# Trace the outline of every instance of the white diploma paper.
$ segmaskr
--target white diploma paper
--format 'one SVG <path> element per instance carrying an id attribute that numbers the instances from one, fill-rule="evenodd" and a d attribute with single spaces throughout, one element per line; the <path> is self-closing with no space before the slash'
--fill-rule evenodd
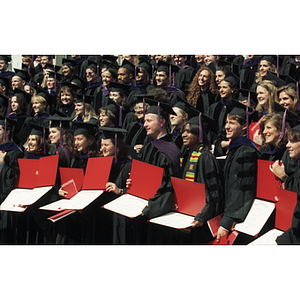
<path id="1" fill-rule="evenodd" d="M 0 207 L 0 210 L 5 211 L 9 211 L 22 212 L 26 210 L 26 207 L 20 207 L 20 205 L 27 206 L 31 205 L 41 198 L 42 196 L 52 189 L 52 186 L 48 186 L 44 187 L 37 187 L 33 189 L 17 188 L 11 191 L 10 193 L 3 202 Z"/>
<path id="2" fill-rule="evenodd" d="M 276 241 L 275 241 L 277 237 L 284 233 L 283 232 L 283 231 L 276 229 L 272 229 L 266 233 L 249 244 L 247 245 L 277 245 Z"/>
<path id="3" fill-rule="evenodd" d="M 91 203 L 98 197 L 102 194 L 104 190 L 82 190 L 79 192 L 74 196 L 70 199 L 66 200 L 67 199 L 59 200 L 57 201 L 49 204 L 42 207 L 40 207 L 40 209 L 47 210 L 58 211 L 62 211 L 66 209 L 82 210 Z"/>
<path id="4" fill-rule="evenodd" d="M 251 208 L 244 222 L 242 223 L 236 224 L 235 229 L 240 232 L 242 232 L 248 234 L 252 236 L 256 236 L 261 230 L 275 208 L 275 204 L 273 203 L 257 199 L 255 199 Z"/>
<path id="5" fill-rule="evenodd" d="M 158 224 L 178 229 L 183 229 L 191 226 L 194 219 L 194 217 L 176 212 L 170 212 L 166 214 L 165 215 L 154 218 L 149 221 L 152 223 Z"/>
<path id="6" fill-rule="evenodd" d="M 125 194 L 121 196 L 103 206 L 105 208 L 112 211 L 128 217 L 131 218 L 138 217 L 136 216 L 140 215 L 145 206 L 147 206 L 148 202 L 148 201 L 138 197 L 129 194 Z"/>

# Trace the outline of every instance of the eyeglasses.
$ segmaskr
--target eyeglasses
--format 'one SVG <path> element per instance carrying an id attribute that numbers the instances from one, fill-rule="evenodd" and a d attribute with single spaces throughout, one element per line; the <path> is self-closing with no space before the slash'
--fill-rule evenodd
<path id="1" fill-rule="evenodd" d="M 86 75 L 90 76 L 94 74 L 94 72 L 87 72 Z"/>

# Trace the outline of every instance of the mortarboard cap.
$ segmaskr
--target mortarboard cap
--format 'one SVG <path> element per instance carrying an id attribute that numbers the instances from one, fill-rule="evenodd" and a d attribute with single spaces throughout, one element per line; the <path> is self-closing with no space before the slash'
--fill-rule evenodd
<path id="1" fill-rule="evenodd" d="M 62 128 L 70 128 L 70 122 L 72 121 L 72 117 L 67 117 L 59 115 L 61 114 L 56 113 L 55 114 L 48 118 L 47 117 L 47 121 L 49 121 L 49 128 L 56 127 L 60 127 L 60 123 Z"/>
<path id="2" fill-rule="evenodd" d="M 42 137 L 44 137 L 44 132 L 45 134 L 45 139 L 48 134 L 48 128 L 45 127 L 40 125 L 33 122 L 31 122 L 24 128 L 16 134 L 16 138 L 22 143 L 25 143 L 29 135 L 36 135 Z"/>
<path id="3" fill-rule="evenodd" d="M 6 138 L 6 132 L 8 128 L 12 134 L 14 127 L 16 125 L 17 121 L 16 119 L 13 119 L 9 117 L 7 117 L 0 115 L 0 126 L 1 124 L 4 130 L 3 137 L 3 142 L 5 142 Z"/>
<path id="4" fill-rule="evenodd" d="M 232 62 L 221 59 L 220 58 L 217 62 L 217 65 L 220 66 L 228 66 L 230 69 L 231 67 Z"/>
<path id="5" fill-rule="evenodd" d="M 98 130 L 102 131 L 100 138 L 105 139 L 115 139 L 115 135 L 117 134 L 117 138 L 119 139 L 123 139 L 123 133 L 126 133 L 127 131 L 126 129 L 113 127 L 103 127 L 99 126 Z"/>
<path id="6" fill-rule="evenodd" d="M 44 98 L 48 104 L 49 105 L 53 104 L 54 106 L 56 103 L 56 96 L 53 95 L 49 93 L 45 90 L 39 87 L 36 88 L 37 94 L 35 94 Z"/>
<path id="7" fill-rule="evenodd" d="M 95 136 L 98 131 L 98 125 L 93 123 L 87 122 L 81 122 L 73 121 L 71 124 L 71 128 L 74 129 L 74 136 L 81 134 Z"/>
<path id="8" fill-rule="evenodd" d="M 10 62 L 11 60 L 11 55 L 0 55 L 0 60 L 5 60 L 3 61 Z"/>
<path id="9" fill-rule="evenodd" d="M 27 70 L 19 69 L 14 68 L 15 74 L 14 76 L 19 76 L 19 77 L 27 82 L 30 81 L 30 77 Z"/>
<path id="10" fill-rule="evenodd" d="M 123 140 L 123 133 L 126 133 L 127 131 L 126 129 L 111 127 L 103 127 L 99 126 L 98 129 L 102 132 L 100 136 L 100 139 L 114 139 L 115 141 L 115 161 L 117 161 L 117 141 L 119 140 Z"/>
<path id="11" fill-rule="evenodd" d="M 286 117 L 285 121 L 289 123 L 292 128 L 298 124 L 298 115 L 294 113 L 288 109 L 281 105 L 277 102 L 275 102 L 274 105 L 274 111 L 281 114 L 281 115 L 286 112 Z"/>
<path id="12" fill-rule="evenodd" d="M 260 59 L 262 60 L 260 61 L 265 60 L 274 65 L 276 65 L 276 57 L 269 55 L 268 56 L 264 56 Z"/>
<path id="13" fill-rule="evenodd" d="M 64 112 L 58 111 L 58 110 L 54 108 L 50 113 L 51 116 L 55 115 L 55 114 L 61 117 L 68 117 L 67 114 L 63 113 Z"/>
<path id="14" fill-rule="evenodd" d="M 169 74 L 170 68 L 172 73 L 175 72 L 175 73 L 179 71 L 179 67 L 176 65 L 168 63 L 162 60 L 159 60 L 157 64 L 157 72 L 164 72 L 169 76 L 172 74 Z"/>
<path id="15" fill-rule="evenodd" d="M 44 69 L 49 69 L 55 72 L 56 74 L 61 68 L 61 66 L 56 66 L 52 64 L 48 63 L 46 63 Z"/>
<path id="16" fill-rule="evenodd" d="M 202 113 L 201 114 L 201 121 L 202 127 L 205 131 L 207 133 L 211 131 L 217 133 L 217 129 L 215 120 L 212 118 Z M 187 121 L 187 123 L 197 125 L 199 125 L 199 115 L 191 118 Z"/>
<path id="17" fill-rule="evenodd" d="M 114 92 L 118 92 L 123 93 L 128 96 L 130 92 L 130 85 L 126 84 L 124 84 L 116 82 L 112 82 L 110 83 L 111 91 Z"/>
<path id="18" fill-rule="evenodd" d="M 62 61 L 62 66 L 66 65 L 71 68 L 74 68 L 74 70 L 77 64 L 77 62 L 75 60 L 71 59 L 63 58 Z"/>
<path id="19" fill-rule="evenodd" d="M 1 76 L 0 77 L 0 83 L 2 86 L 9 87 L 9 79 L 7 77 Z"/>
<path id="20" fill-rule="evenodd" d="M 147 59 L 143 58 L 142 57 L 139 61 L 139 64 L 137 68 L 144 68 L 149 75 L 153 74 L 152 73 L 152 66 Z"/>
<path id="21" fill-rule="evenodd" d="M 266 80 L 269 80 L 273 82 L 276 87 L 280 87 L 284 85 L 285 85 L 285 81 L 279 77 L 275 76 L 277 75 L 269 71 L 267 73 Z"/>
<path id="22" fill-rule="evenodd" d="M 103 54 L 102 59 L 105 60 L 112 62 L 116 62 L 116 61 L 118 58 L 118 56 L 110 55 L 104 55 Z"/>
<path id="23" fill-rule="evenodd" d="M 135 69 L 135 65 L 126 59 L 124 59 L 121 66 L 118 68 L 124 68 L 128 70 L 130 72 L 128 73 L 134 74 Z"/>
<path id="24" fill-rule="evenodd" d="M 16 125 L 17 121 L 16 119 L 13 119 L 9 117 L 7 117 L 0 115 L 0 126 L 1 124 L 4 129 L 5 125 L 5 119 L 6 121 L 6 128 L 11 129 Z"/>
<path id="25" fill-rule="evenodd" d="M 233 73 L 231 71 L 230 74 L 229 72 L 230 76 L 227 75 L 229 71 L 226 74 L 225 78 L 223 80 L 228 82 L 234 86 L 238 86 L 239 84 L 240 78 Z"/>
<path id="26" fill-rule="evenodd" d="M 61 81 L 62 77 L 62 75 L 53 71 L 50 71 L 49 74 L 49 78 L 56 78 L 57 81 Z"/>
<path id="27" fill-rule="evenodd" d="M 74 91 L 72 92 L 75 92 L 81 88 L 81 87 L 74 84 L 69 81 L 65 81 L 61 82 L 61 88 L 65 86 L 68 87 Z"/>
<path id="28" fill-rule="evenodd" d="M 80 103 L 84 101 L 86 103 L 91 104 L 92 100 L 93 100 L 94 96 L 81 94 L 76 93 L 75 95 L 76 99 L 75 97 L 75 103 Z"/>
<path id="29" fill-rule="evenodd" d="M 248 100 L 249 95 L 250 97 L 250 102 L 254 103 L 256 106 L 258 103 L 257 97 L 256 93 L 246 89 L 241 88 L 237 91 L 239 91 L 240 95 L 238 100 L 240 101 L 244 100 Z M 250 96 L 249 94 L 250 92 Z"/>
<path id="30" fill-rule="evenodd" d="M 240 102 L 233 99 L 232 100 L 232 104 L 233 108 L 230 112 L 230 114 L 238 115 L 246 120 L 246 115 L 247 107 L 252 119 L 257 119 L 258 112 L 247 106 L 241 103 Z M 253 114 L 250 113 L 254 112 L 253 113 Z"/>
<path id="31" fill-rule="evenodd" d="M 88 84 L 88 82 L 76 74 L 73 74 L 71 78 L 70 77 L 70 82 L 75 85 L 82 89 L 86 88 L 86 87 Z"/>
<path id="32" fill-rule="evenodd" d="M 22 95 L 25 99 L 28 102 L 26 103 L 30 103 L 31 97 L 31 95 L 23 90 L 21 90 L 17 88 L 16 87 L 13 91 L 13 96 L 15 96 Z"/>
<path id="33" fill-rule="evenodd" d="M 162 102 L 159 102 L 155 100 L 149 98 L 145 98 L 145 102 L 147 102 L 150 106 L 146 113 L 146 114 L 150 113 L 162 116 L 165 120 L 169 120 L 169 114 L 177 115 L 176 114 L 170 105 Z"/>
<path id="34" fill-rule="evenodd" d="M 184 112 L 188 113 L 189 118 L 191 118 L 195 116 L 199 115 L 200 111 L 199 111 L 192 105 L 188 102 L 182 97 L 179 94 L 177 98 L 178 100 L 176 104 L 172 106 L 175 107 L 182 109 Z"/>
<path id="35" fill-rule="evenodd" d="M 38 86 L 36 82 L 32 80 L 31 80 L 24 85 L 27 85 L 35 89 L 37 89 L 37 85 Z"/>

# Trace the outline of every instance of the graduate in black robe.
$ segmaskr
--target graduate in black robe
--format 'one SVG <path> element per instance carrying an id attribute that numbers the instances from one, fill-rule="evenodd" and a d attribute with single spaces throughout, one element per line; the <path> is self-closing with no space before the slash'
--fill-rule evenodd
<path id="1" fill-rule="evenodd" d="M 188 57 L 187 55 L 174 55 L 174 60 L 176 64 L 179 68 L 178 72 L 176 72 L 175 77 L 175 86 L 181 90 L 186 94 L 188 93 L 190 85 L 194 77 L 196 72 L 195 71 L 192 67 L 186 64 Z"/>
<path id="2" fill-rule="evenodd" d="M 186 124 L 182 135 L 185 148 L 185 150 L 181 158 L 181 168 L 180 177 L 186 180 L 202 183 L 205 185 L 206 204 L 202 209 L 195 217 L 191 234 L 192 239 L 190 243 L 204 243 L 213 239 L 207 226 L 207 221 L 223 212 L 224 200 L 223 186 L 221 169 L 215 157 L 210 151 L 210 144 L 207 137 L 208 130 L 214 130 L 215 126 L 214 120 L 203 114 L 201 114 L 201 122 L 199 125 L 199 116 L 191 118 Z"/>
<path id="3" fill-rule="evenodd" d="M 238 85 L 238 79 L 233 76 L 225 77 L 221 84 L 220 90 L 219 90 L 221 98 L 220 102 L 215 103 L 210 106 L 208 112 L 208 116 L 215 120 L 217 128 L 217 134 L 211 134 L 210 139 L 211 143 L 215 142 L 215 148 L 214 152 L 215 156 L 220 156 L 224 155 L 227 149 L 228 141 L 225 136 L 225 132 L 224 127 L 226 120 L 227 114 L 233 109 L 232 102 L 236 93 L 237 83 Z M 226 142 L 224 146 L 222 141 Z"/>
<path id="4" fill-rule="evenodd" d="M 81 168 L 85 172 L 88 160 L 91 157 L 98 157 L 99 155 L 98 147 L 97 142 L 95 136 L 97 132 L 97 125 L 92 123 L 84 122 L 72 122 L 72 127 L 74 130 L 74 144 L 75 154 L 71 161 L 70 168 Z M 78 212 L 63 219 L 59 222 L 57 230 L 57 234 L 55 244 L 82 244 L 84 241 L 84 225 L 86 221 L 86 214 L 82 214 Z M 65 197 L 65 192 L 60 188 L 58 194 L 62 197 Z"/>
<path id="5" fill-rule="evenodd" d="M 24 122 L 28 116 L 26 112 L 27 111 L 28 103 L 29 103 L 31 99 L 31 95 L 23 91 L 16 88 L 13 92 L 13 96 L 11 100 L 11 113 L 9 113 L 9 117 L 15 119 L 17 122 L 15 126 L 14 131 L 13 139 L 16 144 L 21 147 L 22 147 L 20 140 L 15 136 L 22 130 Z M 8 111 L 10 111 L 10 107 L 8 107 Z"/>
<path id="6" fill-rule="evenodd" d="M 0 205 L 8 195 L 13 189 L 15 185 L 16 180 L 19 175 L 18 159 L 23 157 L 23 153 L 21 149 L 14 143 L 10 142 L 13 132 L 13 128 L 14 120 L 0 116 L 0 180 Z M 12 215 L 5 211 L 1 211 L 0 222 L 0 231 L 1 229 L 0 242 L 2 244 L 13 244 L 14 231 L 12 225 Z"/>
<path id="7" fill-rule="evenodd" d="M 254 143 L 246 136 L 247 122 L 246 105 L 245 108 L 234 107 L 232 111 L 228 114 L 225 127 L 226 133 L 226 137 L 231 140 L 228 147 L 228 152 L 224 168 L 224 200 L 225 198 L 224 214 L 220 222 L 216 240 L 219 242 L 221 237 L 227 234 L 229 230 L 231 230 L 235 223 L 239 223 L 244 221 L 252 205 L 255 198 L 256 192 L 257 159 L 260 159 L 260 154 Z"/>
<path id="8" fill-rule="evenodd" d="M 152 244 L 159 243 L 165 243 L 168 237 L 166 232 L 163 228 L 156 229 L 147 224 L 147 220 L 164 214 L 172 210 L 173 192 L 170 176 L 179 176 L 179 164 L 180 152 L 177 146 L 172 143 L 172 137 L 167 132 L 167 123 L 169 119 L 168 113 L 175 114 L 170 107 L 164 103 L 160 103 L 160 110 L 156 105 L 150 106 L 146 114 L 144 126 L 148 134 L 153 140 L 143 146 L 138 155 L 137 159 L 150 164 L 164 168 L 162 183 L 154 196 L 148 200 L 148 205 L 142 210 L 141 215 L 134 219 L 131 223 L 133 230 L 131 234 L 125 238 L 127 244 L 135 243 L 142 244 L 148 243 Z M 122 173 L 115 184 L 126 193 L 126 188 L 132 181 L 126 181 L 129 176 L 131 166 L 129 164 L 123 169 Z M 153 100 L 147 99 L 148 103 L 158 103 Z M 158 121 L 158 113 L 161 117 L 160 124 Z M 149 228 L 149 236 L 146 235 Z M 156 230 L 159 230 L 157 234 Z"/>
<path id="9" fill-rule="evenodd" d="M 291 227 L 288 229 L 281 235 L 277 237 L 276 241 L 278 245 L 285 245 L 300 244 L 300 131 L 293 129 L 291 129 L 288 135 L 288 142 L 287 147 L 289 150 L 289 154 L 291 158 L 297 160 L 297 166 L 294 173 L 290 175 L 286 176 L 285 169 L 284 165 L 279 164 L 279 161 L 275 161 L 271 169 L 275 175 L 284 181 L 284 185 L 285 189 L 293 192 L 297 193 L 297 201 L 293 215 Z"/>

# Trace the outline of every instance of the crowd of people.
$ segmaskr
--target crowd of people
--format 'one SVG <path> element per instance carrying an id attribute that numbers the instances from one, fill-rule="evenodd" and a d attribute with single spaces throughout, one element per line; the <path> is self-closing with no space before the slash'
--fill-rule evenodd
<path id="1" fill-rule="evenodd" d="M 53 65 L 54 55 L 23 55 L 21 69 L 8 70 L 12 56 L 0 54 L 0 204 L 14 188 L 19 175 L 18 158 L 37 159 L 51 155 L 59 155 L 58 167 L 86 169 L 89 158 L 113 156 L 112 168 L 105 192 L 84 210 L 73 214 L 54 224 L 47 218 L 56 213 L 37 209 L 42 205 L 39 200 L 22 214 L 1 210 L 1 244 L 205 244 L 214 240 L 206 222 L 223 213 L 216 238 L 217 242 L 232 231 L 236 223 L 244 222 L 256 196 L 257 159 L 274 161 L 271 170 L 280 180 L 280 186 L 299 195 L 300 171 L 299 163 L 300 155 L 299 103 L 300 56 L 276 55 L 97 55 L 90 56 L 72 55 L 63 58 L 61 66 Z M 162 184 L 137 218 L 131 219 L 106 210 L 101 206 L 125 193 L 133 183 L 130 177 L 132 158 L 163 168 Z M 206 205 L 196 215 L 189 231 L 182 231 L 152 224 L 147 221 L 176 209 L 173 202 L 172 176 L 205 184 Z M 300 244 L 300 210 L 298 197 L 291 227 L 275 240 L 279 244 Z M 42 204 L 50 203 L 66 197 L 58 172 L 55 185 Z"/>

